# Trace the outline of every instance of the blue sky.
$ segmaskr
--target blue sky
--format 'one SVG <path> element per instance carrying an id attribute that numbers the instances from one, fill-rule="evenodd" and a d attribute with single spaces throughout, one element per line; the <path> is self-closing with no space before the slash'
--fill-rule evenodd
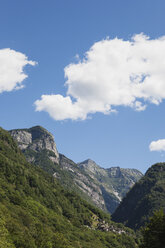
<path id="1" fill-rule="evenodd" d="M 163 72 L 159 72 L 161 80 L 161 87 L 158 96 L 162 100 L 157 104 L 151 102 L 151 93 L 142 99 L 142 109 L 148 100 L 145 111 L 139 111 L 135 106 L 135 101 L 124 104 L 120 102 L 114 106 L 114 102 L 100 102 L 117 110 L 117 113 L 103 114 L 104 110 L 98 111 L 102 105 L 93 110 L 89 99 L 89 106 L 85 107 L 81 104 L 76 111 L 73 106 L 76 101 L 74 91 L 74 81 L 72 76 L 73 69 L 72 65 L 64 78 L 64 68 L 71 64 L 83 66 L 84 54 L 95 44 L 100 45 L 99 51 L 103 51 L 104 41 L 108 40 L 107 45 L 111 49 L 110 40 L 118 39 L 123 46 L 125 40 L 131 43 L 131 37 L 143 33 L 153 41 L 165 35 L 164 25 L 165 21 L 165 2 L 160 0 L 124 0 L 89 0 L 57 0 L 37 0 L 33 1 L 17 0 L 1 0 L 0 5 L 0 51 L 9 48 L 14 51 L 26 55 L 29 61 L 37 61 L 36 65 L 26 65 L 23 70 L 28 77 L 22 81 L 24 88 L 17 90 L 2 90 L 0 97 L 0 106 L 1 126 L 6 129 L 22 128 L 40 125 L 44 127 L 54 134 L 58 150 L 76 162 L 82 161 L 88 158 L 95 160 L 100 165 L 106 168 L 113 166 L 118 166 L 126 168 L 136 168 L 144 172 L 151 164 L 165 160 L 164 151 L 149 151 L 150 142 L 165 139 L 165 102 L 163 93 Z M 59 112 L 65 113 L 67 105 L 53 106 L 54 120 L 44 109 L 48 107 L 45 102 L 41 102 L 41 95 L 51 96 L 59 94 L 65 102 L 68 87 L 70 87 L 70 112 L 66 113 L 67 118 L 59 116 Z M 155 52 L 153 56 L 157 62 L 157 68 L 161 67 L 159 63 L 161 46 L 165 45 L 161 41 L 159 45 L 151 44 Z M 82 100 L 80 95 L 84 78 L 88 74 L 89 58 L 86 58 L 87 69 L 83 71 L 82 77 L 77 91 L 78 99 Z M 104 80 L 106 73 L 100 70 L 99 74 L 104 95 Z M 89 83 L 86 88 L 88 92 L 84 92 L 85 97 L 90 94 L 88 89 L 91 89 L 93 100 L 96 95 Z M 41 112 L 36 111 L 35 101 L 39 101 Z M 116 74 L 123 76 L 120 65 Z M 64 85 L 68 77 L 70 81 L 70 86 Z M 132 56 L 137 56 L 139 50 L 135 50 Z M 162 56 L 165 55 L 165 50 L 161 50 Z M 146 43 L 144 36 L 142 43 Z M 107 55 L 103 53 L 101 59 Z M 76 73 L 80 74 L 76 66 Z M 98 50 L 93 49 L 93 54 Z M 139 94 L 136 100 L 139 102 Z M 151 84 L 150 93 L 153 88 Z M 114 73 L 114 78 L 118 77 Z M 95 111 L 92 115 L 90 111 Z M 117 44 L 117 53 L 119 48 Z"/>

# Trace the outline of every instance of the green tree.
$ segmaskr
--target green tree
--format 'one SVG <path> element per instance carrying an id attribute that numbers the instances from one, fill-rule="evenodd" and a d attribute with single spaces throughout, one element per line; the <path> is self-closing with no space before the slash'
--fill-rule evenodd
<path id="1" fill-rule="evenodd" d="M 150 222 L 147 225 L 142 231 L 143 237 L 142 243 L 140 246 L 140 248 L 161 248 L 165 247 L 165 215 L 162 209 L 161 211 L 156 211 L 153 216 L 153 217 L 150 218 Z"/>
<path id="2" fill-rule="evenodd" d="M 11 248 L 15 248 L 15 247 L 10 239 L 8 231 L 5 227 L 5 222 L 1 216 L 0 217 L 0 247 Z"/>

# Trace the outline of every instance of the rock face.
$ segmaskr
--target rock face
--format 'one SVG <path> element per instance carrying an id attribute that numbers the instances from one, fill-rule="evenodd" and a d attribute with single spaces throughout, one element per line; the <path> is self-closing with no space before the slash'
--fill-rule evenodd
<path id="1" fill-rule="evenodd" d="M 62 169 L 62 170 L 67 171 L 70 176 L 72 179 L 72 184 L 74 184 L 79 190 L 80 195 L 82 196 L 82 193 L 85 199 L 95 204 L 95 205 L 103 210 L 106 210 L 106 208 L 104 200 L 101 189 L 100 189 L 99 185 L 97 185 L 89 175 L 80 170 L 76 163 L 64 156 L 65 155 L 60 154 L 60 165 Z"/>
<path id="2" fill-rule="evenodd" d="M 106 209 L 102 193 L 99 186 L 95 184 L 91 178 L 80 170 L 76 163 L 69 159 L 63 155 L 58 153 L 54 139 L 52 134 L 45 129 L 39 126 L 37 126 L 27 129 L 18 129 L 9 131 L 11 135 L 17 142 L 19 147 L 23 152 L 28 162 L 32 163 L 40 167 L 46 171 L 54 175 L 54 177 L 58 178 L 61 183 L 68 189 L 75 191 L 85 198 L 88 201 L 95 204 L 98 207 L 106 211 Z"/>
<path id="3" fill-rule="evenodd" d="M 43 150 L 47 150 L 52 152 L 53 154 L 53 156 L 49 156 L 49 157 L 53 162 L 58 163 L 59 163 L 59 154 L 57 150 L 53 135 L 43 128 L 39 126 L 36 126 L 29 129 L 18 129 L 9 131 L 12 137 L 17 141 L 19 148 L 23 151 L 27 150 L 37 152 L 42 152 Z M 31 162 L 35 160 L 35 156 L 34 156 L 31 154 L 28 159 L 28 156 L 26 156 L 29 162 Z"/>
<path id="4" fill-rule="evenodd" d="M 104 200 L 106 208 L 110 213 L 113 213 L 117 206 L 118 206 L 122 199 L 133 185 L 142 177 L 142 173 L 139 171 L 135 169 L 125 169 L 118 167 L 113 167 L 106 169 L 102 168 L 93 161 L 89 159 L 78 164 L 79 168 L 87 174 L 94 180 L 95 184 L 99 186 L 101 190 Z"/>
<path id="5" fill-rule="evenodd" d="M 35 164 L 56 177 L 64 187 L 70 190 L 75 191 L 88 201 L 92 203 L 103 210 L 113 213 L 114 211 L 130 188 L 134 185 L 135 182 L 139 180 L 142 175 L 139 171 L 132 169 L 122 169 L 118 167 L 114 167 L 107 169 L 103 169 L 93 161 L 89 159 L 77 164 L 68 158 L 63 155 L 58 153 L 54 140 L 53 135 L 43 128 L 38 126 L 27 129 L 23 129 L 11 130 L 10 133 L 17 142 L 19 147 L 23 152 L 28 162 Z"/>

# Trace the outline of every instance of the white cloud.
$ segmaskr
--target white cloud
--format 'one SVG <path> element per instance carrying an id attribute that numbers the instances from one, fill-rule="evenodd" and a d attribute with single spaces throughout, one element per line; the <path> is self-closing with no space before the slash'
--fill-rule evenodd
<path id="1" fill-rule="evenodd" d="M 17 89 L 19 89 L 23 87 L 23 83 L 22 85 L 23 80 L 27 78 L 27 75 L 24 73 L 23 68 L 28 64 L 33 66 L 37 63 L 33 61 L 29 61 L 25 55 L 21 53 L 11 49 L 7 48 L 8 49 L 0 49 L 0 93 L 1 93 L 5 91 L 11 91 Z"/>
<path id="2" fill-rule="evenodd" d="M 139 34 L 132 37 L 132 39 L 127 41 L 116 38 L 103 40 L 95 43 L 85 55 L 83 59 L 75 63 L 70 64 L 64 68 L 66 80 L 65 84 L 67 88 L 66 96 L 58 95 L 43 95 L 40 99 L 35 102 L 36 110 L 39 111 L 45 111 L 49 113 L 51 117 L 57 120 L 71 119 L 76 120 L 78 119 L 85 120 L 89 114 L 93 114 L 97 112 L 108 114 L 115 110 L 119 106 L 126 106 L 138 111 L 144 111 L 149 103 L 159 105 L 165 97 L 165 37 L 161 37 L 153 40 L 143 34 Z"/>
<path id="3" fill-rule="evenodd" d="M 165 139 L 160 139 L 156 141 L 152 141 L 149 146 L 150 151 L 165 151 Z"/>

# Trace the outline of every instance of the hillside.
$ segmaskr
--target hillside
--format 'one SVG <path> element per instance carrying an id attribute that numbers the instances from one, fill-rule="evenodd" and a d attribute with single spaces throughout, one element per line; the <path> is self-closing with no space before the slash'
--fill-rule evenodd
<path id="1" fill-rule="evenodd" d="M 142 173 L 137 170 L 133 169 L 122 169 L 118 167 L 114 167 L 107 169 L 103 169 L 93 161 L 89 159 L 81 163 L 77 164 L 63 155 L 58 153 L 54 139 L 52 135 L 47 130 L 40 126 L 36 126 L 28 129 L 21 129 L 11 130 L 10 133 L 17 142 L 20 149 L 22 150 L 28 161 L 40 167 L 56 177 L 64 187 L 81 195 L 84 199 L 98 207 L 103 210 L 108 212 L 113 213 L 116 208 L 119 204 L 121 200 L 133 185 L 137 181 L 142 177 Z"/>
<path id="2" fill-rule="evenodd" d="M 127 226 L 136 229 L 143 225 L 148 220 L 150 216 L 152 216 L 155 210 L 159 210 L 161 208 L 165 208 L 165 163 L 158 163 L 149 168 L 144 177 L 138 182 L 134 186 L 128 193 L 121 203 L 112 216 L 113 220 L 117 222 L 122 222 Z"/>
<path id="3" fill-rule="evenodd" d="M 28 163 L 11 137 L 7 132 L 0 128 L 0 218 L 0 247 L 7 248 L 68 248 L 80 248 L 102 247 L 100 248 L 112 247 L 121 248 L 136 247 L 133 237 L 135 236 L 132 231 L 110 221 L 109 216 L 89 204 L 76 195 L 65 191 L 54 178 L 39 168 Z"/>

